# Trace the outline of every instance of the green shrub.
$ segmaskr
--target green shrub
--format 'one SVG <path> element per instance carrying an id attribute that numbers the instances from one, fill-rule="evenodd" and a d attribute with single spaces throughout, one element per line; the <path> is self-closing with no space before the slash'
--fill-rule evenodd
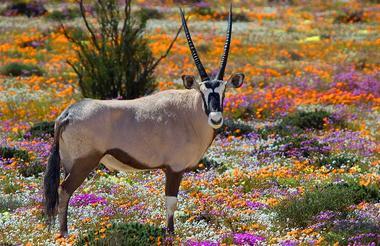
<path id="1" fill-rule="evenodd" d="M 14 158 L 23 161 L 27 162 L 30 161 L 30 157 L 28 153 L 28 151 L 11 147 L 5 146 L 1 146 L 0 149 L 0 156 L 3 158 L 7 159 Z"/>
<path id="2" fill-rule="evenodd" d="M 243 13 L 235 13 L 233 16 L 233 21 L 240 22 L 248 22 L 250 21 L 247 15 Z"/>
<path id="3" fill-rule="evenodd" d="M 33 176 L 37 177 L 42 173 L 45 171 L 46 167 L 39 162 L 37 161 L 33 161 L 35 162 L 23 164 L 19 166 L 17 170 L 21 175 L 25 177 L 29 177 Z"/>
<path id="4" fill-rule="evenodd" d="M 70 20 L 80 17 L 80 12 L 78 9 L 72 8 L 66 8 L 68 9 L 59 10 L 55 10 L 51 12 L 46 15 L 46 18 L 50 20 L 55 21 Z"/>
<path id="5" fill-rule="evenodd" d="M 232 20 L 235 22 L 249 22 L 249 20 L 248 16 L 244 13 L 234 13 L 232 17 Z M 228 12 L 223 12 L 225 13 L 214 13 L 213 16 L 215 20 L 223 21 L 228 19 Z"/>
<path id="6" fill-rule="evenodd" d="M 345 213 L 348 206 L 359 203 L 364 200 L 367 201 L 378 201 L 380 194 L 378 189 L 374 187 L 367 187 L 361 186 L 356 183 L 341 183 L 337 184 L 332 184 L 322 187 L 316 187 L 313 189 L 307 189 L 301 197 L 292 197 L 284 200 L 277 205 L 274 209 L 277 215 L 277 218 L 280 224 L 289 227 L 303 227 L 307 226 L 314 216 L 318 215 L 320 212 L 329 210 L 330 211 Z"/>
<path id="7" fill-rule="evenodd" d="M 141 8 L 140 10 L 136 12 L 137 16 L 139 16 L 139 18 L 143 20 L 154 19 L 163 19 L 164 17 L 162 13 L 156 9 L 152 8 Z"/>
<path id="8" fill-rule="evenodd" d="M 86 42 L 87 38 L 88 40 L 88 36 L 86 36 L 86 34 L 83 29 L 79 28 L 80 27 L 69 26 L 64 28 L 65 32 L 65 34 L 71 38 L 71 39 L 76 41 L 77 42 Z"/>
<path id="9" fill-rule="evenodd" d="M 346 153 L 339 153 L 341 154 L 324 155 L 320 156 L 314 163 L 316 165 L 320 167 L 325 166 L 329 168 L 349 168 L 354 166 L 360 163 L 360 158 L 357 156 L 352 154 Z"/>
<path id="10" fill-rule="evenodd" d="M 302 129 L 313 129 L 320 130 L 324 129 L 325 119 L 328 119 L 331 115 L 330 113 L 322 110 L 316 110 L 314 111 L 309 112 L 303 111 L 297 111 L 294 113 L 288 115 L 284 118 L 280 124 L 279 128 L 284 128 L 284 130 L 289 129 L 289 127 L 294 127 Z"/>
<path id="11" fill-rule="evenodd" d="M 123 224 L 119 223 L 115 223 L 109 228 L 104 232 L 105 238 L 101 238 L 101 234 L 99 230 L 91 231 L 85 235 L 81 235 L 77 241 L 76 245 L 103 245 L 128 246 L 139 245 L 163 245 L 165 234 L 164 229 L 155 227 L 154 226 L 136 223 L 129 223 Z"/>
<path id="12" fill-rule="evenodd" d="M 34 138 L 37 137 L 43 138 L 46 137 L 53 137 L 54 135 L 54 122 L 50 122 L 44 121 L 35 124 L 31 127 L 28 133 L 28 135 L 29 135 Z"/>
<path id="13" fill-rule="evenodd" d="M 282 119 L 279 124 L 272 126 L 268 126 L 257 130 L 257 133 L 261 135 L 265 139 L 267 139 L 269 135 L 273 135 L 287 136 L 301 134 L 306 130 L 320 130 L 324 129 L 326 123 L 331 124 L 338 127 L 345 128 L 349 125 L 343 119 L 337 119 L 333 117 L 331 113 L 323 110 L 316 110 L 314 111 L 298 111 L 289 114 Z"/>
<path id="14" fill-rule="evenodd" d="M 11 1 L 11 3 L 7 5 L 7 6 L 0 14 L 6 16 L 13 16 L 24 15 L 30 17 L 38 17 L 46 14 L 48 12 L 47 11 L 42 2 L 38 1 L 37 1 L 15 0 L 17 1 Z"/>
<path id="15" fill-rule="evenodd" d="M 210 8 L 212 7 L 206 6 L 196 6 L 192 8 L 191 13 L 196 14 L 203 16 L 214 15 L 215 12 Z"/>
<path id="16" fill-rule="evenodd" d="M 28 64 L 19 63 L 15 62 L 16 63 L 10 63 L 4 66 L 0 69 L 0 73 L 3 75 L 12 76 L 33 76 L 31 75 L 42 76 L 43 74 L 43 70 L 37 66 Z"/>
<path id="17" fill-rule="evenodd" d="M 143 96 L 151 93 L 155 90 L 156 85 L 153 73 L 156 67 L 163 58 L 167 56 L 179 32 L 165 54 L 158 59 L 154 59 L 153 55 L 144 36 L 147 18 L 141 18 L 133 17 L 131 13 L 131 1 L 125 0 L 125 8 L 120 12 L 119 0 L 97 0 L 94 4 L 94 16 L 96 24 L 92 24 L 88 22 L 82 1 L 79 3 L 82 17 L 86 27 L 84 39 L 79 39 L 67 32 L 65 32 L 66 37 L 78 48 L 77 54 L 78 62 L 67 61 L 78 77 L 79 83 L 83 96 L 90 98 L 105 99 L 118 98 L 127 99 L 131 99 Z"/>

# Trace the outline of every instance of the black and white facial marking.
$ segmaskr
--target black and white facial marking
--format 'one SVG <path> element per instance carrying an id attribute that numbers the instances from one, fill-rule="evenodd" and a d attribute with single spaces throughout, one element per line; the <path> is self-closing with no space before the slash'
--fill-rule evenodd
<path id="1" fill-rule="evenodd" d="M 209 125 L 215 129 L 220 128 L 223 124 L 223 104 L 226 88 L 231 87 L 237 88 L 241 86 L 244 80 L 244 74 L 238 73 L 232 76 L 228 81 L 219 80 L 215 79 L 215 80 L 204 81 L 199 83 L 195 81 L 195 77 L 190 75 L 186 75 L 182 76 L 183 81 L 185 88 L 190 89 L 196 89 L 201 93 L 203 101 L 203 107 L 204 111 L 208 118 Z"/>
<path id="2" fill-rule="evenodd" d="M 219 71 L 217 75 L 214 79 L 211 80 L 204 68 L 198 55 L 185 19 L 182 9 L 180 9 L 182 24 L 192 56 L 199 73 L 202 82 L 198 83 L 195 80 L 194 76 L 184 75 L 182 77 L 185 88 L 189 89 L 193 88 L 199 90 L 203 99 L 203 107 L 205 112 L 208 117 L 208 124 L 215 129 L 220 128 L 223 124 L 223 103 L 225 90 L 228 86 L 232 86 L 236 88 L 241 86 L 244 79 L 244 75 L 240 73 L 234 75 L 227 81 L 223 80 L 225 70 L 227 63 L 231 40 L 232 28 L 232 5 L 231 3 L 228 21 L 228 25 L 225 45 L 224 46 L 224 50 Z"/>
<path id="3" fill-rule="evenodd" d="M 216 129 L 222 126 L 223 122 L 223 116 L 222 118 L 223 108 L 223 103 L 224 95 L 226 87 L 226 81 L 215 80 L 213 81 L 209 81 L 201 82 L 199 87 L 199 91 L 201 92 L 204 104 L 203 103 L 203 108 L 205 112 L 208 117 L 208 121 L 209 125 Z"/>

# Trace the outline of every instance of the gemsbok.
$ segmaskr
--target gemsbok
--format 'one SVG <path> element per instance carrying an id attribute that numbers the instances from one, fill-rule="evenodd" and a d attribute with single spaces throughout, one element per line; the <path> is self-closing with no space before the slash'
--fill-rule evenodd
<path id="1" fill-rule="evenodd" d="M 241 87 L 245 76 L 241 73 L 233 74 L 228 81 L 223 80 L 231 42 L 232 22 L 232 6 L 230 6 L 226 39 L 220 68 L 215 78 L 209 77 L 199 58 L 191 37 L 182 9 L 180 9 L 182 24 L 192 56 L 202 81 L 198 83 L 193 75 L 182 75 L 184 87 L 188 90 L 167 90 L 148 96 L 132 100 L 100 100 L 86 99 L 72 105 L 65 109 L 55 122 L 54 142 L 52 148 L 44 178 L 44 205 L 48 223 L 52 223 L 58 212 L 60 227 L 61 236 L 68 236 L 67 219 L 68 203 L 74 191 L 80 186 L 91 171 L 101 163 L 110 168 L 120 170 L 133 170 L 162 169 L 166 177 L 165 192 L 166 200 L 167 226 L 169 232 L 174 232 L 174 215 L 177 205 L 177 196 L 183 173 L 197 167 L 199 161 L 213 141 L 215 136 L 215 130 L 223 125 L 223 103 L 226 87 Z M 64 166 L 64 179 L 60 186 L 60 165 Z"/>

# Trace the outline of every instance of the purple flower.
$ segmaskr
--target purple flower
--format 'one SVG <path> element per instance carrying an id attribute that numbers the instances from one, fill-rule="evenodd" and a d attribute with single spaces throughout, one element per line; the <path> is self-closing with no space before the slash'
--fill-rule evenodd
<path id="1" fill-rule="evenodd" d="M 300 244 L 296 241 L 291 240 L 288 240 L 281 242 L 281 246 L 296 246 Z"/>
<path id="2" fill-rule="evenodd" d="M 379 98 L 380 94 L 380 82 L 377 75 L 367 75 L 359 72 L 353 69 L 349 70 L 351 71 L 347 71 L 337 74 L 334 79 L 335 83 L 334 86 L 338 83 L 343 83 L 344 85 L 344 89 L 345 89 L 351 92 L 355 95 L 366 94 L 371 94 Z"/>
<path id="3" fill-rule="evenodd" d="M 78 207 L 87 206 L 93 204 L 100 204 L 105 205 L 107 202 L 105 198 L 97 196 L 94 194 L 79 194 L 70 199 L 69 205 Z"/>
<path id="4" fill-rule="evenodd" d="M 246 204 L 249 207 L 253 209 L 259 209 L 267 207 L 267 205 L 262 203 L 258 202 L 247 201 Z"/>
<path id="5" fill-rule="evenodd" d="M 335 218 L 336 213 L 332 212 L 334 211 L 324 211 L 318 214 L 315 218 L 316 220 L 321 221 L 328 221 L 332 219 L 334 216 Z"/>
<path id="6" fill-rule="evenodd" d="M 326 144 L 332 147 L 333 146 L 338 150 L 356 152 L 361 155 L 366 156 L 371 156 L 376 150 L 376 143 L 369 139 L 365 137 L 361 136 L 361 133 L 347 130 L 344 131 L 334 131 L 327 135 L 320 137 L 322 138 L 318 141 L 322 144 Z"/>
<path id="7" fill-rule="evenodd" d="M 108 216 L 106 217 L 114 216 L 116 213 L 115 209 L 113 207 L 107 206 L 101 211 L 100 211 L 99 215 L 102 216 Z"/>
<path id="8" fill-rule="evenodd" d="M 233 235 L 233 240 L 234 244 L 241 245 L 256 245 L 258 242 L 263 241 L 266 239 L 263 237 L 247 233 L 236 233 L 234 234 Z"/>
<path id="9" fill-rule="evenodd" d="M 355 243 L 353 244 L 349 244 L 352 245 L 361 245 L 356 243 L 358 242 L 362 242 L 364 241 L 371 242 L 371 243 L 367 245 L 376 245 L 376 242 L 380 242 L 380 234 L 374 233 L 363 233 L 365 234 L 360 234 L 352 237 L 348 239 L 350 243 L 351 242 Z"/>
<path id="10" fill-rule="evenodd" d="M 184 244 L 187 246 L 218 246 L 219 244 L 215 242 L 209 241 L 203 241 L 199 242 L 190 240 L 191 241 L 188 241 Z"/>

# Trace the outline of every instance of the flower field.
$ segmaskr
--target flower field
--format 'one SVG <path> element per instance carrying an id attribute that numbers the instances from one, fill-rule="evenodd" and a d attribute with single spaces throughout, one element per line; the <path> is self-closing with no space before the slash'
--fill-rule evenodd
<path id="1" fill-rule="evenodd" d="M 229 62 L 226 71 L 227 77 L 234 72 L 242 72 L 247 77 L 242 88 L 228 90 L 224 103 L 225 123 L 196 170 L 186 174 L 180 186 L 178 209 L 176 213 L 176 234 L 167 239 L 178 245 L 380 245 L 380 4 L 376 1 L 263 1 L 235 0 L 233 5 L 235 17 Z M 60 25 L 52 13 L 73 13 L 77 6 L 73 1 L 47 1 L 44 5 L 47 11 L 43 16 L 29 18 L 21 15 L 6 14 L 8 2 L 0 3 L 0 112 L 0 245 L 74 245 L 81 236 L 92 230 L 101 238 L 107 236 L 106 232 L 113 222 L 137 222 L 165 228 L 164 175 L 162 171 L 112 172 L 101 166 L 90 175 L 72 197 L 69 208 L 69 238 L 57 237 L 58 228 L 49 231 L 44 222 L 42 203 L 42 178 L 53 140 L 49 132 L 41 133 L 48 126 L 40 123 L 53 121 L 66 107 L 82 98 L 76 75 L 66 61 L 77 59 L 73 48 L 66 38 Z M 190 16 L 188 23 L 203 63 L 210 73 L 217 73 L 225 39 L 226 19 L 229 1 L 208 1 L 195 4 L 182 5 Z M 138 0 L 132 10 L 155 9 L 156 16 L 148 21 L 146 36 L 153 54 L 158 57 L 165 52 L 180 24 L 178 1 L 154 1 Z M 156 69 L 155 75 L 159 90 L 178 88 L 183 90 L 181 74 L 197 74 L 183 32 L 169 54 Z M 81 16 L 73 14 L 64 19 L 65 27 L 83 27 Z"/>

